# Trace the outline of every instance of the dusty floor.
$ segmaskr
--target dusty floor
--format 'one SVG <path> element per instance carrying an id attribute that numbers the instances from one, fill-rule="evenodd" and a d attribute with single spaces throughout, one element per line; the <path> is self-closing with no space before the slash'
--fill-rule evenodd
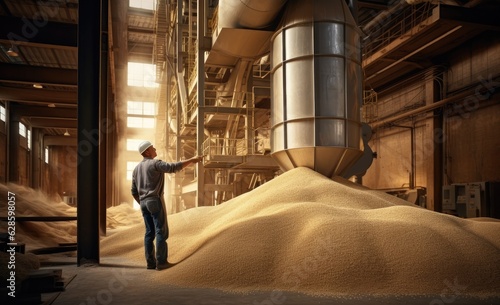
<path id="1" fill-rule="evenodd" d="M 151 304 L 173 304 L 177 305 L 192 304 L 241 304 L 264 305 L 282 304 L 293 305 L 326 304 L 340 304 L 355 305 L 366 304 L 370 305 L 421 304 L 437 305 L 442 304 L 467 305 L 500 304 L 500 298 L 494 299 L 479 299 L 451 293 L 441 296 L 370 296 L 350 295 L 334 297 L 315 297 L 292 292 L 266 291 L 237 294 L 225 292 L 213 289 L 177 287 L 153 282 L 151 275 L 164 271 L 149 270 L 132 262 L 128 262 L 121 258 L 106 257 L 102 258 L 99 266 L 83 266 L 77 267 L 75 258 L 54 255 L 42 263 L 42 269 L 62 269 L 63 278 L 68 282 L 64 291 L 55 293 L 46 293 L 41 296 L 45 304 L 64 305 L 128 304 L 146 305 Z"/>

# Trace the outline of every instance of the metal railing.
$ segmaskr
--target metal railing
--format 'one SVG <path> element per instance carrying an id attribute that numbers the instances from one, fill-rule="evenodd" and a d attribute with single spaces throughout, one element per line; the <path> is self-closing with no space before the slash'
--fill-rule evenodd
<path id="1" fill-rule="evenodd" d="M 363 58 L 367 58 L 374 54 L 377 51 L 403 36 L 413 29 L 414 29 L 432 15 L 434 9 L 437 5 L 430 3 L 425 3 L 420 5 L 413 5 L 408 7 L 397 16 L 392 16 L 397 19 L 393 22 L 393 26 L 383 30 L 383 33 L 368 41 L 363 47 Z M 367 33 L 375 36 L 378 33 Z M 387 17 L 391 19 L 391 16 Z"/>
<path id="2" fill-rule="evenodd" d="M 233 139 L 229 138 L 217 137 L 209 136 L 211 137 L 206 138 L 203 144 L 203 154 L 210 158 L 210 157 L 223 155 L 228 156 L 243 156 L 247 154 L 247 147 L 245 139 Z"/>

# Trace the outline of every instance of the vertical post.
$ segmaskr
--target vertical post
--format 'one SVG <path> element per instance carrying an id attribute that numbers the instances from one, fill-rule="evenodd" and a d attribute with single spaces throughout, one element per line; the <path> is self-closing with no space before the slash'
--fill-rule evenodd
<path id="1" fill-rule="evenodd" d="M 442 212 L 442 189 L 444 178 L 444 124 L 444 107 L 434 110 L 432 121 L 433 131 L 431 136 L 433 140 L 433 146 L 434 148 L 432 158 L 432 169 L 430 173 L 428 170 L 428 181 L 432 181 L 432 187 L 427 187 L 427 200 L 432 200 L 432 209 L 435 211 Z M 430 103 L 434 103 L 442 99 L 442 88 L 439 83 L 438 76 L 441 76 L 443 72 L 437 68 L 431 69 L 431 79 L 427 80 L 426 85 L 426 98 Z"/>
<path id="2" fill-rule="evenodd" d="M 32 141 L 31 162 L 32 166 L 31 173 L 31 188 L 38 189 L 41 185 L 40 179 L 41 177 L 40 154 L 41 156 L 40 129 L 38 128 L 32 128 Z"/>
<path id="3" fill-rule="evenodd" d="M 411 153 L 410 151 L 411 167 L 410 178 L 409 185 L 410 189 L 414 189 L 416 185 L 416 157 L 415 140 L 416 142 L 415 135 L 415 126 L 413 118 L 412 120 L 412 125 L 410 128 L 410 140 L 411 144 L 410 147 Z"/>
<path id="4" fill-rule="evenodd" d="M 205 52 L 205 48 L 204 44 L 206 27 L 205 24 L 206 0 L 198 0 L 197 3 L 197 58 L 197 92 L 198 104 L 197 127 L 197 152 L 200 156 L 203 152 L 204 130 L 204 116 L 205 118 L 204 110 L 205 102 L 204 98 L 205 76 L 204 70 Z M 204 167 L 202 161 L 196 164 L 198 173 L 197 180 L 197 206 L 204 206 Z"/>
<path id="5" fill-rule="evenodd" d="M 184 122 L 183 105 L 183 96 L 182 98 L 183 90 L 181 90 L 184 81 L 182 72 L 184 59 L 183 60 L 182 41 L 182 17 L 182 9 L 183 1 L 178 0 L 176 12 L 177 13 L 176 36 L 177 37 L 175 49 L 177 64 L 176 68 L 174 72 L 177 77 L 177 85 L 176 108 L 176 143 L 175 158 L 178 162 L 181 157 L 182 148 L 181 131 L 181 127 Z M 182 194 L 182 187 L 180 187 L 178 182 L 181 181 L 181 173 L 176 173 L 174 180 L 174 194 Z M 176 209 L 180 210 L 180 197 L 175 200 Z"/>
<path id="6" fill-rule="evenodd" d="M 77 202 L 78 206 L 77 215 L 77 265 L 99 263 L 99 181 L 99 151 L 98 147 L 99 141 L 99 106 L 100 94 L 101 20 L 101 0 L 88 0 L 79 2 L 78 11 L 78 131 L 78 142 L 77 151 L 78 155 L 77 174 Z"/>
<path id="7" fill-rule="evenodd" d="M 100 120 L 99 129 L 99 136 L 103 138 L 99 138 L 99 199 L 99 227 L 101 236 L 106 236 L 106 218 L 107 200 L 106 202 L 107 186 L 107 145 L 108 123 L 108 115 L 107 111 L 108 97 L 107 92 L 108 82 L 108 0 L 103 0 L 101 10 L 101 48 L 100 81 L 100 106 L 99 116 Z"/>
<path id="8" fill-rule="evenodd" d="M 7 152 L 8 172 L 7 177 L 7 182 L 15 183 L 19 183 L 19 157 L 20 141 L 19 128 L 20 118 L 16 111 L 16 106 L 11 103 L 8 104 L 8 120 L 7 143 L 8 147 Z"/>

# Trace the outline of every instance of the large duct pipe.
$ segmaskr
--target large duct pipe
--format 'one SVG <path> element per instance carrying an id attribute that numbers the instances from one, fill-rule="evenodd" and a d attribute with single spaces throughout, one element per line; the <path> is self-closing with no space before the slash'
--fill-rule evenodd
<path id="1" fill-rule="evenodd" d="M 344 0 L 320 0 L 310 1 L 290 0 L 280 27 L 271 40 L 272 70 L 272 137 L 272 155 L 284 171 L 301 166 L 308 167 L 328 177 L 340 175 L 361 157 L 360 142 L 360 107 L 362 100 L 362 76 L 360 38 L 360 33 L 348 7 Z"/>
<path id="2" fill-rule="evenodd" d="M 260 29 L 266 28 L 270 26 L 276 18 L 276 17 L 287 0 L 274 0 L 270 1 L 254 0 L 219 0 L 218 29 L 227 28 L 237 28 Z"/>

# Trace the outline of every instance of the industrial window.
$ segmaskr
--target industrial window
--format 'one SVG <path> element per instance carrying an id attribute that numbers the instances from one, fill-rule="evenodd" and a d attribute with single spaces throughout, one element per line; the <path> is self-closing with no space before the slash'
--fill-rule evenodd
<path id="1" fill-rule="evenodd" d="M 154 128 L 155 123 L 155 119 L 154 118 L 140 117 L 133 117 L 129 116 L 128 118 L 127 116 L 127 127 L 132 128 Z"/>
<path id="2" fill-rule="evenodd" d="M 44 160 L 47 165 L 49 162 L 49 151 L 48 147 L 45 147 L 44 154 Z"/>
<path id="3" fill-rule="evenodd" d="M 156 113 L 156 104 L 153 102 L 131 101 L 127 101 L 127 127 L 134 128 L 154 128 L 155 120 L 154 116 Z"/>
<path id="4" fill-rule="evenodd" d="M 138 149 L 139 144 L 144 140 L 141 139 L 127 139 L 126 145 L 127 149 L 127 151 L 137 151 Z"/>
<path id="5" fill-rule="evenodd" d="M 21 136 L 26 138 L 26 127 L 23 123 L 19 122 L 19 133 Z"/>
<path id="6" fill-rule="evenodd" d="M 4 122 L 6 122 L 6 111 L 5 107 L 4 107 L 0 105 L 0 120 Z"/>
<path id="7" fill-rule="evenodd" d="M 128 62 L 128 86 L 147 87 L 154 88 L 159 86 L 155 81 L 156 77 L 156 66 L 153 64 L 140 63 L 132 62 Z"/>
<path id="8" fill-rule="evenodd" d="M 129 5 L 130 7 L 139 8 L 145 9 L 154 10 L 156 6 L 156 1 L 154 0 L 130 0 L 129 3 Z"/>
<path id="9" fill-rule="evenodd" d="M 27 145 L 29 151 L 31 148 L 31 132 L 28 128 L 27 133 Z"/>
<path id="10" fill-rule="evenodd" d="M 129 102 L 128 100 L 127 107 L 127 112 L 128 114 L 141 115 L 155 115 L 156 113 L 156 104 L 153 102 L 130 101 Z"/>
<path id="11" fill-rule="evenodd" d="M 127 161 L 127 180 L 131 181 L 132 179 L 132 174 L 134 169 L 138 163 L 139 162 Z"/>

